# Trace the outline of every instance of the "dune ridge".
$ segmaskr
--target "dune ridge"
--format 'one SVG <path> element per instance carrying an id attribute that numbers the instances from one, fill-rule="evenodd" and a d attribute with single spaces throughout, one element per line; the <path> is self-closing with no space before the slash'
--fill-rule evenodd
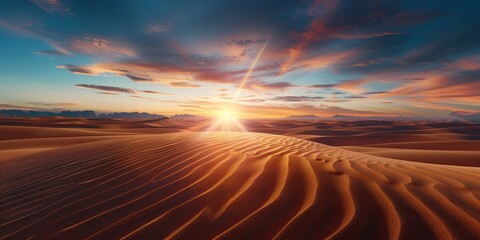
<path id="1" fill-rule="evenodd" d="M 0 181 L 0 239 L 227 239 L 440 239 L 480 239 L 480 168 L 418 163 L 371 156 L 292 137 L 258 133 L 213 132 L 201 133 L 180 132 L 155 135 L 133 135 L 68 146 L 16 158 L 17 162 L 28 161 L 29 166 Z"/>

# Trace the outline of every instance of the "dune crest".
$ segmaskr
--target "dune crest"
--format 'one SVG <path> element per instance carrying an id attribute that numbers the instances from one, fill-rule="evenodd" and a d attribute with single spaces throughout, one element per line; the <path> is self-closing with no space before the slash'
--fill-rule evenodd
<path id="1" fill-rule="evenodd" d="M 164 239 L 290 239 L 480 239 L 480 168 L 416 163 L 371 156 L 296 138 L 258 133 L 209 132 L 205 133 L 182 132 L 157 135 L 135 135 L 69 146 L 26 156 L 19 156 L 16 161 L 29 161 L 30 166 L 0 182 L 0 239 Z"/>

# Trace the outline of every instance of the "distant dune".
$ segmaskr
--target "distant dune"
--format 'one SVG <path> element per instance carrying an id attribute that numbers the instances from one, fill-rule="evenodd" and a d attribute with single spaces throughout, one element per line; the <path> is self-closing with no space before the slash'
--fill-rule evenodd
<path id="1" fill-rule="evenodd" d="M 83 131 L 81 138 L 98 139 L 94 142 L 57 145 L 49 150 L 1 160 L 2 173 L 14 172 L 0 181 L 0 239 L 256 239 L 269 239 L 277 237 L 283 239 L 480 239 L 480 168 L 418 163 L 371 156 L 292 137 L 258 133 L 227 133 L 223 132 L 195 133 L 186 132 L 151 135 L 127 135 L 110 138 L 103 136 L 85 136 Z"/>

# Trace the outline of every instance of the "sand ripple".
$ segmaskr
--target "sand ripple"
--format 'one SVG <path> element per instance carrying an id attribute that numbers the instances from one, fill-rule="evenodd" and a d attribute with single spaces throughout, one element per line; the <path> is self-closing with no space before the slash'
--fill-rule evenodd
<path id="1" fill-rule="evenodd" d="M 22 157 L 33 165 L 0 182 L 0 239 L 272 239 L 480 239 L 480 168 L 415 163 L 370 156 L 291 137 L 254 133 L 173 133 L 169 134 L 132 136 L 114 140 L 107 140 L 67 147 Z"/>

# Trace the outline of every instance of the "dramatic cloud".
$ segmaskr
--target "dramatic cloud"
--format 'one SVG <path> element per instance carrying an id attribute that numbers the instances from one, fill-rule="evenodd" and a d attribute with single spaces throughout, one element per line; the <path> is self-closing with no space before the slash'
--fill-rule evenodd
<path id="1" fill-rule="evenodd" d="M 417 101 L 421 100 L 430 102 L 432 101 L 436 102 L 443 101 L 454 101 L 458 103 L 475 104 L 478 106 L 478 102 L 480 102 L 480 68 L 477 70 L 469 70 L 461 71 L 448 75 L 434 75 L 429 78 L 408 83 L 397 88 L 387 94 L 391 96 L 402 96 L 412 101 Z"/>
<path id="2" fill-rule="evenodd" d="M 404 112 L 413 112 L 418 115 L 433 113 L 435 108 L 472 110 L 479 98 L 480 15 L 475 11 L 480 5 L 478 1 L 469 0 L 461 3 L 430 1 L 281 0 L 277 1 L 262 1 L 248 0 L 232 2 L 227 1 L 207 0 L 200 3 L 191 0 L 167 2 L 146 0 L 137 2 L 119 1 L 39 0 L 25 1 L 7 1 L 0 3 L 0 27 L 38 41 L 18 41 L 18 34 L 2 35 L 3 44 L 16 50 L 19 54 L 7 52 L 1 65 L 15 66 L 27 75 L 18 78 L 40 79 L 51 86 L 64 77 L 62 71 L 82 75 L 74 78 L 88 78 L 90 84 L 78 84 L 77 87 L 99 90 L 101 94 L 121 94 L 117 98 L 130 96 L 150 100 L 138 94 L 164 94 L 147 88 L 160 83 L 157 89 L 172 88 L 174 100 L 180 102 L 198 95 L 214 97 L 217 89 L 229 89 L 223 93 L 235 94 L 242 85 L 242 94 L 258 94 L 256 98 L 237 100 L 267 107 L 275 107 L 271 94 L 291 107 L 306 111 L 311 109 L 292 105 L 303 101 L 311 103 L 321 99 L 346 109 L 356 107 L 360 112 L 344 114 L 362 114 L 363 109 L 376 109 L 370 101 L 402 103 Z M 131 80 L 131 88 L 101 85 L 102 78 L 95 76 L 106 76 Z M 28 58 L 21 53 L 33 51 L 38 55 L 26 71 L 22 60 Z M 18 76 L 10 69 L 6 69 L 4 76 Z M 215 98 L 227 100 L 234 96 L 224 95 Z M 62 70 L 46 67 L 52 66 L 52 62 Z M 196 90 L 206 92 L 199 94 L 191 94 Z M 99 85 L 89 80 L 99 79 Z M 61 91 L 69 91 L 64 85 Z M 325 89 L 320 93 L 315 89 Z"/>

